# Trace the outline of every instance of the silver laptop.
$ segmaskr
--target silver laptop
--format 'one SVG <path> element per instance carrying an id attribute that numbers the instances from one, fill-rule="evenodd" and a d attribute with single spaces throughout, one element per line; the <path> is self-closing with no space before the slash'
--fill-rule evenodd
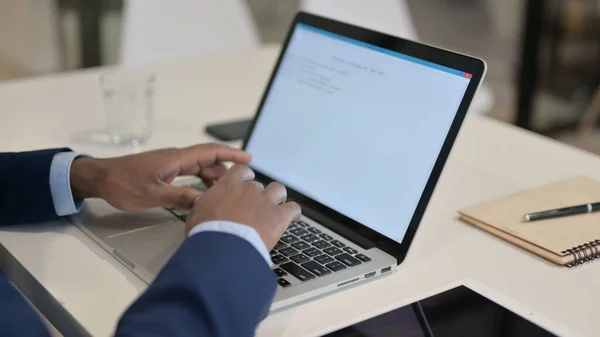
<path id="1" fill-rule="evenodd" d="M 258 180 L 266 184 L 275 180 L 287 185 L 289 198 L 302 205 L 303 219 L 291 225 L 270 254 L 279 284 L 272 311 L 348 286 L 389 274 L 404 260 L 474 94 L 485 73 L 485 63 L 477 59 L 301 12 L 295 18 L 243 146 L 254 157 L 251 166 Z M 138 213 L 126 213 L 117 211 L 101 200 L 87 200 L 82 212 L 71 219 L 87 234 L 149 284 L 184 240 L 185 211 L 159 209 Z M 193 180 L 195 188 L 204 189 Z"/>

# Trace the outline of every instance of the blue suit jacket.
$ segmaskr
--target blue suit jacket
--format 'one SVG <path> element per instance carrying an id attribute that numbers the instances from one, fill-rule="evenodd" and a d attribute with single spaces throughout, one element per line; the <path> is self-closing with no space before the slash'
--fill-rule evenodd
<path id="1" fill-rule="evenodd" d="M 250 243 L 234 235 L 215 232 L 201 232 L 188 239 L 171 259 L 147 290 L 132 305 L 125 313 L 118 324 L 115 336 L 252 336 L 258 324 L 267 314 L 276 290 L 276 278 L 262 257 Z M 49 185 L 49 172 L 52 159 L 55 154 L 69 149 L 57 149 L 22 153 L 0 153 L 0 224 L 11 224 L 56 219 Z M 44 325 L 37 315 L 0 271 L 0 336 L 49 336 Z"/>

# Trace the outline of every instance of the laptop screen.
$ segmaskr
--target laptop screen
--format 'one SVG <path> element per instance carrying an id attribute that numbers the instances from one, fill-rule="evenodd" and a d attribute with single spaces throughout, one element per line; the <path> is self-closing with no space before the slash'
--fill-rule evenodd
<path id="1" fill-rule="evenodd" d="M 273 179 L 401 244 L 470 80 L 470 74 L 375 46 L 303 24 L 298 24 L 295 28 L 246 147 L 253 156 L 252 167 Z"/>

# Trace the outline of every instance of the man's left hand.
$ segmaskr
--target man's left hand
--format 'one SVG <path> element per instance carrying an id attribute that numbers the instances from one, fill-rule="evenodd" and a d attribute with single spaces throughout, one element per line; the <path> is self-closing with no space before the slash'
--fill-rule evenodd
<path id="1" fill-rule="evenodd" d="M 245 164 L 250 162 L 251 156 L 243 151 L 220 145 L 212 144 L 203 144 L 180 149 L 171 148 L 114 158 L 100 159 L 80 157 L 74 161 L 71 167 L 71 187 L 74 197 L 80 199 L 96 197 L 102 198 L 114 207 L 126 211 L 140 211 L 155 207 L 169 207 L 181 209 L 187 209 L 191 208 L 196 198 L 200 196 L 201 192 L 185 187 L 178 187 L 170 185 L 177 176 L 198 176 L 209 187 L 226 173 L 226 169 L 222 162 L 231 162 Z"/>

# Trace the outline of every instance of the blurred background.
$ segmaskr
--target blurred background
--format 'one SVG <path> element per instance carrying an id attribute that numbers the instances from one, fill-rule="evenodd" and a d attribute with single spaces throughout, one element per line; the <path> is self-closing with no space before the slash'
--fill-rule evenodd
<path id="1" fill-rule="evenodd" d="M 487 61 L 489 68 L 478 112 L 599 154 L 600 150 L 600 131 L 597 127 L 600 114 L 600 0 L 217 0 L 0 0 L 0 81 L 12 80 L 105 65 L 176 61 L 231 50 L 281 43 L 292 17 L 301 9 L 340 18 L 377 29 L 387 27 L 389 33 L 477 56 Z M 148 60 L 148 52 L 143 49 L 151 38 L 155 58 Z M 167 48 L 176 52 L 171 54 L 159 53 Z M 171 47 L 160 48 L 161 42 Z"/>

